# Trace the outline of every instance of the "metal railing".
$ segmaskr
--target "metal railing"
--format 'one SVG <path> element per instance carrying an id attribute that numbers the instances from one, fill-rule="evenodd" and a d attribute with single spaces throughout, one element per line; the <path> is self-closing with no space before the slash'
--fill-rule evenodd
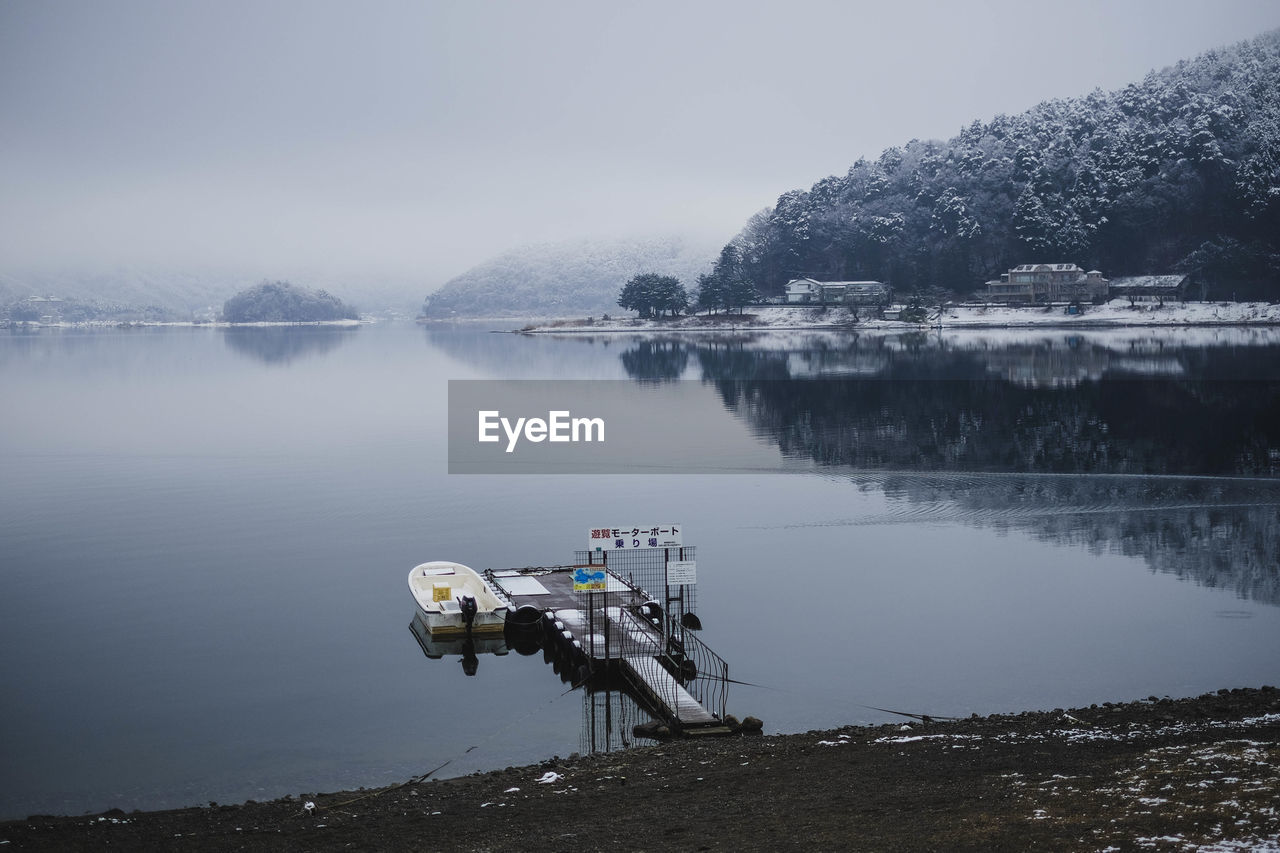
<path id="1" fill-rule="evenodd" d="M 668 654 L 661 661 L 684 688 L 701 706 L 721 720 L 725 717 L 727 700 L 728 664 L 691 631 L 682 631 L 680 636 L 672 636 L 668 642 Z"/>
<path id="2" fill-rule="evenodd" d="M 669 585 L 667 575 L 667 561 L 694 560 L 694 546 L 679 548 L 605 552 L 576 551 L 575 558 L 579 564 L 606 567 L 609 575 L 622 581 L 628 589 L 595 594 L 583 603 L 587 613 L 612 613 L 608 628 L 593 627 L 588 652 L 592 658 L 631 658 L 633 686 L 662 717 L 677 725 L 707 723 L 706 714 L 723 721 L 727 702 L 728 664 L 687 627 L 686 614 L 692 614 L 696 601 L 694 585 Z M 664 677 L 641 659 L 647 659 L 659 665 L 670 678 Z M 701 707 L 694 709 L 689 704 L 690 698 Z M 655 612 L 648 603 L 658 604 L 659 610 Z M 629 639 L 643 635 L 640 641 Z"/>

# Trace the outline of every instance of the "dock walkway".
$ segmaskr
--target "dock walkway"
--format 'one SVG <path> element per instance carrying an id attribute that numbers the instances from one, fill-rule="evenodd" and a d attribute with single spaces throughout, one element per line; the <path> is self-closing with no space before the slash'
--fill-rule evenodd
<path id="1" fill-rule="evenodd" d="M 640 609 L 649 599 L 648 593 L 607 571 L 607 590 L 591 593 L 574 592 L 571 566 L 542 569 L 509 569 L 486 572 L 487 579 L 510 601 L 513 613 L 522 608 L 534 608 L 542 613 L 548 639 L 580 651 L 590 672 L 604 667 L 618 672 L 663 722 L 687 734 L 728 732 L 721 719 L 696 698 L 685 686 L 698 675 L 694 666 L 683 684 L 673 673 L 680 672 L 679 665 L 690 666 L 683 657 L 685 642 L 666 633 L 664 616 L 646 617 Z"/>

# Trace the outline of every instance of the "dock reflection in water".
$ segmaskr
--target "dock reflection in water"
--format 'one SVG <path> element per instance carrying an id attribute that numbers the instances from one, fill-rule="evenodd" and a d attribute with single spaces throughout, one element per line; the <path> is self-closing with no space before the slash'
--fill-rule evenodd
<path id="1" fill-rule="evenodd" d="M 625 682 L 604 674 L 575 684 L 572 679 L 577 674 L 545 639 L 540 626 L 535 630 L 527 630 L 513 625 L 501 635 L 432 638 L 420 612 L 415 612 L 409 627 L 426 657 L 432 660 L 457 659 L 465 676 L 476 676 L 483 656 L 507 656 L 513 649 L 521 656 L 540 656 L 570 690 L 580 690 L 582 695 L 582 724 L 579 739 L 579 750 L 585 754 L 606 753 L 634 746 L 645 737 L 637 732 L 655 731 L 652 715 L 644 710 Z"/>

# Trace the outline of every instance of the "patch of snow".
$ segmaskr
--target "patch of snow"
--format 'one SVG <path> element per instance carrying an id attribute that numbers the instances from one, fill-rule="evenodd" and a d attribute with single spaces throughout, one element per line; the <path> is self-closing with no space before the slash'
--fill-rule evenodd
<path id="1" fill-rule="evenodd" d="M 962 741 L 972 741 L 981 740 L 983 736 L 977 735 L 967 735 L 940 733 L 936 734 L 920 735 L 891 738 L 887 737 L 875 739 L 874 743 L 895 744 L 938 739 L 944 739 Z"/>
<path id="2" fill-rule="evenodd" d="M 940 318 L 935 314 L 925 324 L 911 324 L 898 321 L 855 319 L 850 309 L 838 305 L 826 309 L 773 306 L 752 307 L 741 322 L 724 322 L 723 316 L 698 315 L 652 321 L 635 318 L 623 318 L 581 326 L 563 325 L 534 327 L 537 333 L 650 332 L 664 331 L 723 332 L 763 329 L 777 330 L 824 329 L 901 332 L 909 330 L 1000 329 L 1055 328 L 1081 330 L 1108 328 L 1176 326 L 1200 327 L 1280 325 L 1280 304 L 1261 302 L 1193 302 L 1130 306 L 1127 299 L 1114 299 L 1100 306 L 1086 305 L 1081 315 L 1067 315 L 1062 305 L 1051 308 L 969 304 L 951 306 Z"/>

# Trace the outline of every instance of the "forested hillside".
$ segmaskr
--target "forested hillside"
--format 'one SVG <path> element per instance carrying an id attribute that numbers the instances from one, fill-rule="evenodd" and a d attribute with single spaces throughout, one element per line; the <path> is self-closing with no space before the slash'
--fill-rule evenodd
<path id="1" fill-rule="evenodd" d="M 693 289 L 698 274 L 708 271 L 718 248 L 677 237 L 638 240 L 588 241 L 530 246 L 509 251 L 458 276 L 427 297 L 423 307 L 424 316 L 435 319 L 457 316 L 561 316 L 567 314 L 620 312 L 617 296 L 626 282 L 635 275 L 650 272 L 677 277 L 686 288 Z"/>
<path id="2" fill-rule="evenodd" d="M 756 215 L 732 243 L 745 274 L 763 295 L 779 294 L 787 280 L 797 277 L 888 280 L 900 294 L 940 287 L 965 295 L 1017 263 L 1071 262 L 1112 276 L 1177 271 L 1197 274 L 1212 296 L 1280 296 L 1280 31 L 1183 62 L 1115 92 L 1045 102 L 1023 114 L 976 121 L 947 142 L 913 140 L 885 151 L 875 160 L 860 159 L 844 174 L 780 196 L 775 207 Z"/>

